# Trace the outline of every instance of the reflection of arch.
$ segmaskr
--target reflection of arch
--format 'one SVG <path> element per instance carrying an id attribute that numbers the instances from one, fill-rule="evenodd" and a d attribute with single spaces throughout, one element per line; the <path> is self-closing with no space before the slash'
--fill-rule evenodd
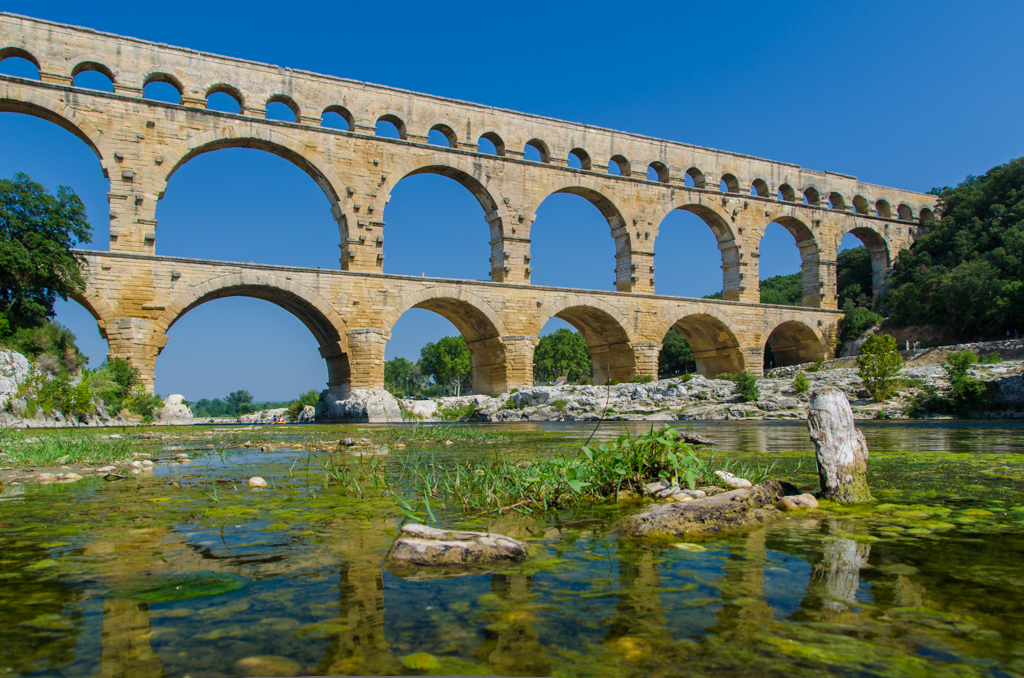
<path id="1" fill-rule="evenodd" d="M 209 131 L 187 140 L 166 154 L 163 165 L 169 169 L 157 194 L 162 199 L 167 184 L 174 172 L 191 159 L 204 153 L 227 148 L 252 148 L 269 152 L 291 162 L 308 174 L 322 189 L 333 207 L 340 201 L 337 188 L 343 185 L 329 164 L 302 144 L 276 130 L 260 126 L 243 127 L 223 128 Z"/>
<path id="2" fill-rule="evenodd" d="M 57 100 L 30 90 L 25 90 L 12 83 L 0 83 L 0 112 L 9 112 L 22 113 L 43 119 L 58 125 L 86 143 L 99 158 L 103 169 L 104 176 L 109 176 L 106 159 L 109 155 L 100 150 L 105 148 L 103 134 L 88 120 L 78 117 L 74 109 Z"/>
<path id="3" fill-rule="evenodd" d="M 584 337 L 593 363 L 593 379 L 598 384 L 603 384 L 609 380 L 624 382 L 630 381 L 636 373 L 636 358 L 632 343 L 633 339 L 628 321 L 613 307 L 597 299 L 570 296 L 546 307 L 549 313 L 540 324 L 541 329 L 553 316 L 569 323 Z"/>
<path id="4" fill-rule="evenodd" d="M 419 308 L 432 311 L 446 318 L 457 328 L 464 338 L 470 351 L 473 370 L 473 392 L 479 394 L 498 394 L 507 390 L 507 371 L 505 347 L 502 338 L 509 334 L 499 315 L 482 299 L 454 285 L 425 289 L 413 294 L 403 296 L 399 305 L 393 308 L 383 320 L 384 330 L 389 332 L 402 315 L 412 308 Z"/>
<path id="5" fill-rule="evenodd" d="M 763 342 L 770 346 L 775 359 L 775 367 L 793 365 L 811 362 L 825 355 L 825 347 L 822 337 L 795 315 L 786 315 L 764 335 Z"/>
<path id="6" fill-rule="evenodd" d="M 696 307 L 683 307 L 675 306 L 663 307 L 659 312 L 659 316 L 665 324 L 664 333 L 674 328 L 685 337 L 692 350 L 699 374 L 710 377 L 726 372 L 740 372 L 746 369 L 744 358 L 739 342 L 730 326 L 730 320 L 709 306 L 700 305 Z"/>
<path id="7" fill-rule="evenodd" d="M 337 395 L 350 380 L 350 371 L 347 352 L 347 337 L 338 329 L 344 327 L 344 323 L 329 304 L 313 291 L 281 275 L 253 270 L 228 274 L 193 286 L 183 292 L 168 305 L 156 321 L 157 329 L 165 334 L 182 317 L 191 310 L 212 300 L 233 297 L 246 297 L 264 300 L 279 306 L 299 319 L 311 332 L 319 344 L 321 356 L 326 360 L 328 368 L 328 384 Z"/>
<path id="8" fill-rule="evenodd" d="M 20 58 L 30 62 L 38 69 L 42 70 L 39 62 L 30 52 L 18 47 L 8 47 L 4 48 L 0 48 L 0 62 L 1 62 L 8 58 Z"/>

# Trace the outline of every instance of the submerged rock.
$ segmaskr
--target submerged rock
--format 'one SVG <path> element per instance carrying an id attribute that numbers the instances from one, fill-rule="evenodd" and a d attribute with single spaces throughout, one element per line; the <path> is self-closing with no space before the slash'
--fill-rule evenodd
<path id="1" fill-rule="evenodd" d="M 272 655 L 260 655 L 243 658 L 237 661 L 234 666 L 236 674 L 244 678 L 255 677 L 292 677 L 297 676 L 301 668 L 299 663 L 287 657 Z"/>
<path id="2" fill-rule="evenodd" d="M 766 523 L 782 515 L 774 506 L 782 497 L 799 494 L 799 490 L 791 484 L 775 480 L 769 480 L 749 488 L 738 489 L 691 501 L 660 504 L 642 512 L 625 517 L 616 522 L 613 528 L 629 537 L 660 538 L 676 538 L 686 536 L 706 536 Z"/>
<path id="3" fill-rule="evenodd" d="M 262 488 L 267 486 L 267 482 L 261 477 L 251 477 L 248 481 L 248 486 L 251 488 Z"/>
<path id="4" fill-rule="evenodd" d="M 384 566 L 394 574 L 411 578 L 428 578 L 432 576 L 462 573 L 467 573 L 491 566 L 522 561 L 528 556 L 528 548 L 526 544 L 503 535 L 477 532 L 443 530 L 416 524 L 409 524 L 402 527 L 401 533 L 394 542 L 385 559 Z M 424 572 L 421 568 L 437 569 L 441 572 Z"/>
<path id="5" fill-rule="evenodd" d="M 792 496 L 782 496 L 776 504 L 776 508 L 785 511 L 789 511 L 813 509 L 818 507 L 818 501 L 810 492 L 805 494 Z"/>

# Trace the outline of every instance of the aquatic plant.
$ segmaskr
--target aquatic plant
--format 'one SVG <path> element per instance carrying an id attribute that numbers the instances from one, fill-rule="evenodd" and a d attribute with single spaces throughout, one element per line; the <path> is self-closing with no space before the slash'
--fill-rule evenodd
<path id="1" fill-rule="evenodd" d="M 126 433 L 114 434 L 119 437 L 100 436 L 77 431 L 58 430 L 47 432 L 33 432 L 33 437 L 27 437 L 24 432 L 8 432 L 0 437 L 0 458 L 5 464 L 15 466 L 54 466 L 70 464 L 115 464 L 131 460 L 136 452 L 141 451 L 141 441 Z"/>

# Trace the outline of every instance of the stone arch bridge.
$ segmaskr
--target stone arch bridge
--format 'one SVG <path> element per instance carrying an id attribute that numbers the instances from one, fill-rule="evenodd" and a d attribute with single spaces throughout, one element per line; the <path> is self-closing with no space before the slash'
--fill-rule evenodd
<path id="1" fill-rule="evenodd" d="M 444 315 L 465 335 L 473 355 L 475 391 L 494 392 L 531 383 L 533 347 L 546 320 L 559 316 L 574 325 L 588 340 L 598 380 L 656 373 L 658 350 L 666 331 L 675 325 L 689 339 L 702 373 L 761 368 L 762 347 L 769 343 L 780 365 L 814 358 L 828 351 L 837 320 L 836 257 L 842 236 L 853 232 L 871 251 L 876 294 L 894 258 L 935 216 L 935 196 L 864 183 L 849 175 L 808 170 L 795 165 L 307 72 L 225 57 L 0 12 L 0 61 L 14 56 L 36 65 L 38 80 L 0 75 L 0 110 L 34 115 L 69 130 L 93 150 L 110 185 L 110 252 L 86 252 L 88 287 L 78 299 L 96 316 L 113 356 L 129 357 L 152 385 L 154 362 L 174 321 L 191 308 L 219 297 L 245 295 L 278 303 L 301 319 L 319 341 L 333 392 L 383 384 L 383 346 L 396 319 L 408 308 L 426 308 Z M 336 272 L 159 257 L 156 209 L 174 172 L 197 155 L 231 147 L 259 148 L 294 163 L 318 183 L 339 229 L 340 270 Z M 491 250 L 489 282 L 384 275 L 385 225 L 381 217 L 394 187 L 403 177 L 424 173 L 447 175 L 471 192 L 484 211 Z M 595 205 L 605 217 L 616 248 L 614 293 L 531 286 L 530 229 L 540 203 L 554 193 L 578 194 Z M 724 302 L 656 296 L 655 247 L 661 221 L 676 208 L 699 215 L 717 237 L 722 260 Z M 803 308 L 759 305 L 758 248 L 765 228 L 775 221 L 792 233 L 802 257 Z M 75 87 L 75 76 L 86 71 L 100 72 L 111 81 L 111 93 Z M 145 88 L 154 81 L 169 84 L 179 93 L 177 104 L 145 98 Z M 208 97 L 225 94 L 236 100 L 237 114 L 207 109 Z M 294 120 L 268 120 L 266 109 L 283 103 Z M 393 124 L 400 138 L 374 136 L 381 121 Z M 335 115 L 347 130 L 322 126 L 326 115 Z M 445 143 L 430 143 L 430 132 L 439 132 Z"/>

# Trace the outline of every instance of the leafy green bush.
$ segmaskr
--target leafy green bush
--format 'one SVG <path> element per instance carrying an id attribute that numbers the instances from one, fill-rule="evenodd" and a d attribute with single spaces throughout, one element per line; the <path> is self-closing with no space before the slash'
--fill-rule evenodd
<path id="1" fill-rule="evenodd" d="M 748 371 L 745 371 L 738 374 L 735 380 L 736 390 L 743 398 L 745 402 L 756 401 L 760 396 L 760 392 L 757 383 L 757 377 Z"/>
<path id="2" fill-rule="evenodd" d="M 683 384 L 692 380 L 694 375 L 691 373 L 686 373 L 688 374 L 683 374 L 680 378 L 680 380 Z"/>
<path id="3" fill-rule="evenodd" d="M 795 376 L 793 383 L 793 389 L 795 392 L 800 394 L 807 393 L 810 387 L 810 380 L 804 372 L 800 372 Z"/>
<path id="4" fill-rule="evenodd" d="M 943 362 L 943 367 L 950 385 L 945 393 L 950 406 L 958 414 L 965 415 L 972 409 L 977 407 L 982 401 L 985 391 L 984 385 L 976 378 L 970 375 L 969 367 L 977 362 L 977 357 L 972 351 L 962 350 L 948 355 Z"/>
<path id="5" fill-rule="evenodd" d="M 822 357 L 817 357 L 814 362 L 814 364 L 805 368 L 805 371 L 814 373 L 818 372 L 822 369 L 824 358 Z"/>
<path id="6" fill-rule="evenodd" d="M 312 389 L 298 396 L 300 397 L 288 404 L 288 413 L 291 420 L 295 421 L 306 406 L 315 406 L 319 399 L 319 392 Z"/>
<path id="7" fill-rule="evenodd" d="M 565 410 L 568 403 L 568 401 L 564 399 L 556 399 L 550 403 L 550 407 L 556 411 L 564 413 Z"/>
<path id="8" fill-rule="evenodd" d="M 653 378 L 649 375 L 641 375 L 637 374 L 639 375 L 634 375 L 633 380 L 632 378 L 633 383 L 637 383 L 644 384 L 653 382 Z"/>
<path id="9" fill-rule="evenodd" d="M 980 363 L 988 365 L 993 364 L 998 364 L 1002 362 L 1001 356 L 999 352 L 993 352 L 980 360 Z"/>
<path id="10" fill-rule="evenodd" d="M 848 302 L 844 316 L 839 323 L 839 340 L 844 343 L 858 339 L 862 336 L 871 328 L 881 323 L 883 319 L 881 315 L 863 307 L 855 307 L 852 302 Z"/>
<path id="11" fill-rule="evenodd" d="M 894 394 L 900 383 L 900 372 L 903 365 L 903 361 L 896 348 L 895 340 L 890 335 L 880 334 L 870 335 L 861 348 L 861 354 L 857 359 L 860 375 L 870 396 L 877 401 L 886 400 Z"/>
<path id="12" fill-rule="evenodd" d="M 478 406 L 474 403 L 468 403 L 464 405 L 438 410 L 439 415 L 443 421 L 459 421 L 466 420 L 476 415 L 479 411 Z"/>

